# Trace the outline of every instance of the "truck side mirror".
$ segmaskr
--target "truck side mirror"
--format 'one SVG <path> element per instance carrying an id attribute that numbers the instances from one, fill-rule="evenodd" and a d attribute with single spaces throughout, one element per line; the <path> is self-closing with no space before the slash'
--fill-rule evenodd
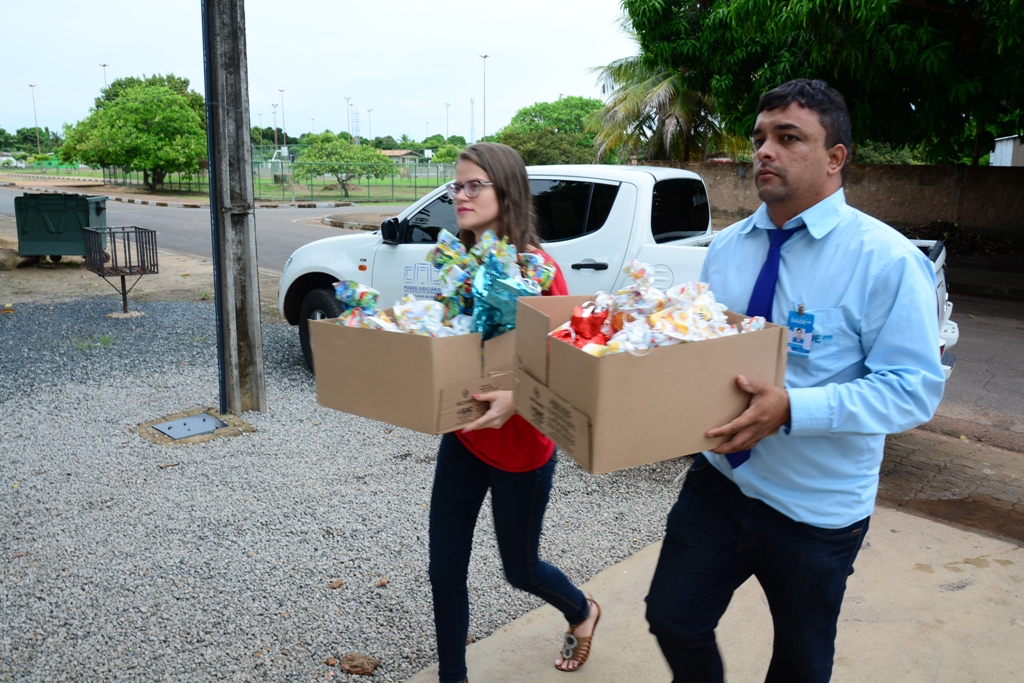
<path id="1" fill-rule="evenodd" d="M 384 243 L 391 244 L 399 244 L 401 235 L 401 226 L 398 217 L 392 217 L 382 222 L 381 227 L 381 234 Z"/>

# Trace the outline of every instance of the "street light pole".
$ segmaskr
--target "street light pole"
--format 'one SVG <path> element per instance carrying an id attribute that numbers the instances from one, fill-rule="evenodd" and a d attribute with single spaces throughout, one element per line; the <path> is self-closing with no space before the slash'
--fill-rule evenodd
<path id="1" fill-rule="evenodd" d="M 263 149 L 262 126 L 262 114 L 258 112 L 259 122 L 259 131 L 260 147 L 260 151 L 261 157 L 264 153 Z"/>
<path id="2" fill-rule="evenodd" d="M 105 69 L 110 64 L 105 63 L 101 63 L 100 66 L 103 67 L 104 79 L 105 87 L 107 87 L 107 81 Z"/>
<path id="3" fill-rule="evenodd" d="M 479 55 L 484 60 L 483 75 L 483 141 L 486 142 L 486 60 L 491 55 Z"/>
<path id="4" fill-rule="evenodd" d="M 351 98 L 349 95 L 344 97 L 348 106 L 346 108 L 346 129 L 350 136 L 350 139 L 352 134 L 351 129 L 351 106 L 350 102 Z"/>
<path id="5" fill-rule="evenodd" d="M 33 110 L 35 125 L 35 129 L 37 141 L 37 155 L 41 157 L 41 149 L 37 116 L 36 111 L 36 107 L 34 99 L 34 88 L 37 84 L 29 84 L 30 89 L 32 94 Z"/>
<path id="6" fill-rule="evenodd" d="M 371 145 L 373 140 L 372 133 L 372 109 L 367 109 L 368 117 L 368 138 L 371 142 Z"/>
<path id="7" fill-rule="evenodd" d="M 314 134 L 314 118 L 311 118 L 311 132 L 310 130 L 311 135 Z"/>
<path id="8" fill-rule="evenodd" d="M 278 138 L 276 122 L 276 107 L 278 106 L 276 103 L 272 103 L 274 123 L 274 139 L 275 153 L 278 147 Z"/>
<path id="9" fill-rule="evenodd" d="M 449 137 L 449 111 L 450 103 L 445 103 L 446 109 L 446 134 L 445 138 L 446 144 Z"/>
<path id="10" fill-rule="evenodd" d="M 282 134 L 284 138 L 284 146 L 287 147 L 288 143 L 287 139 L 285 119 L 284 104 L 284 98 L 283 94 L 285 90 L 283 89 L 279 89 L 281 96 L 282 120 Z"/>

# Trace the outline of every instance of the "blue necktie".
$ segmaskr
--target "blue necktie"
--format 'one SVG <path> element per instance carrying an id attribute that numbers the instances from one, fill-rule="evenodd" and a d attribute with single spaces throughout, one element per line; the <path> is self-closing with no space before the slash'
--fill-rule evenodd
<path id="1" fill-rule="evenodd" d="M 747 316 L 763 316 L 768 322 L 772 322 L 772 310 L 775 291 L 777 283 L 781 254 L 781 246 L 804 226 L 790 230 L 770 229 L 766 230 L 769 238 L 769 246 L 766 258 L 756 282 L 748 305 Z M 748 460 L 751 454 L 750 449 L 725 455 L 734 470 Z"/>

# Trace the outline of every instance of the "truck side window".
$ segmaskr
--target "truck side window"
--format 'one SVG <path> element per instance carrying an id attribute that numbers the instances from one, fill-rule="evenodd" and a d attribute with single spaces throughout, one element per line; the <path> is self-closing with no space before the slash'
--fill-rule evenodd
<path id="1" fill-rule="evenodd" d="M 661 243 L 703 235 L 706 232 L 710 216 L 709 202 L 705 187 L 700 180 L 684 178 L 662 180 L 654 185 L 651 221 L 652 232 L 656 243 Z"/>
<path id="2" fill-rule="evenodd" d="M 531 179 L 530 184 L 533 192 L 538 223 L 538 231 L 543 242 L 552 242 L 573 239 L 600 229 L 607 219 L 618 191 L 618 185 L 562 180 Z"/>
<path id="3" fill-rule="evenodd" d="M 614 204 L 619 188 L 618 184 L 610 184 L 594 183 L 586 231 L 589 234 L 597 231 L 605 224 Z"/>
<path id="4" fill-rule="evenodd" d="M 454 209 L 454 202 L 446 194 L 442 194 L 408 219 L 408 225 L 403 239 L 403 243 L 431 244 L 436 243 L 439 230 L 444 229 L 457 235 L 459 230 Z"/>

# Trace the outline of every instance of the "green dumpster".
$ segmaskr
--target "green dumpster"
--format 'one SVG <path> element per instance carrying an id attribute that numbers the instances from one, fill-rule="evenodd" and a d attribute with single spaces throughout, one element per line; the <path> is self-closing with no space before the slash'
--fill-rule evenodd
<path id="1" fill-rule="evenodd" d="M 50 256 L 55 262 L 65 255 L 85 255 L 85 243 L 83 228 L 106 227 L 105 203 L 108 197 L 71 194 L 25 194 L 15 198 L 15 209 L 18 239 L 18 253 L 23 256 Z"/>

